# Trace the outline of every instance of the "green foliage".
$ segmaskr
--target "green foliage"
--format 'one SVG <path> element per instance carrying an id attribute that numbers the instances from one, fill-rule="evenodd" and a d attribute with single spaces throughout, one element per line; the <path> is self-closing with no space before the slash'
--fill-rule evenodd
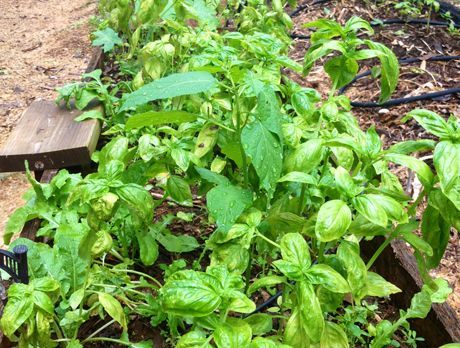
<path id="1" fill-rule="evenodd" d="M 326 100 L 317 91 L 299 86 L 281 72 L 285 69 L 301 72 L 302 66 L 288 58 L 290 19 L 284 11 L 285 1 L 239 3 L 235 1 L 127 1 L 101 0 L 102 19 L 94 43 L 113 53 L 121 69 L 117 81 L 97 70 L 84 76 L 85 81 L 61 87 L 58 100 L 84 110 L 95 100 L 102 103 L 104 112 L 86 111 L 80 118 L 102 118 L 106 144 L 92 156 L 98 170 L 84 177 L 62 171 L 48 184 L 40 184 L 28 173 L 33 189 L 27 194 L 28 204 L 16 211 L 7 224 L 6 243 L 29 221 L 38 217 L 42 222 L 38 235 L 48 237 L 47 244 L 18 239 L 11 245 L 26 244 L 29 248 L 31 285 L 12 285 L 1 326 L 8 338 L 25 344 L 50 347 L 61 344 L 76 348 L 107 337 L 81 337 L 81 325 L 96 316 L 106 319 L 104 325 L 120 328 L 120 338 L 109 341 L 132 347 L 150 347 L 151 341 L 130 343 L 127 330 L 130 319 L 143 317 L 154 327 L 161 327 L 169 343 L 178 347 L 381 347 L 392 344 L 394 333 L 400 328 L 412 345 L 416 340 L 407 319 L 426 317 L 432 303 L 443 302 L 450 291 L 445 281 L 429 278 L 428 270 L 437 267 L 444 253 L 451 227 L 459 229 L 459 123 L 452 117 L 448 120 L 428 110 L 415 110 L 408 115 L 439 140 L 425 139 L 402 142 L 385 149 L 375 127 L 362 131 L 345 96 L 335 96 L 336 89 L 349 83 L 359 70 L 359 60 L 377 58 L 381 65 L 374 71 L 381 77 L 381 101 L 389 98 L 396 86 L 399 70 L 394 54 L 381 44 L 360 37 L 373 32 L 369 24 L 356 16 L 342 25 L 330 20 L 319 20 L 306 25 L 316 28 L 302 68 L 306 74 L 318 60 L 325 58 L 324 68 L 334 83 Z M 369 269 L 385 247 L 396 238 L 412 245 L 426 285 L 398 320 L 375 323 L 374 297 L 388 297 L 402 290 Z M 416 200 L 408 197 L 393 170 L 396 164 L 414 170 L 424 188 Z M 386 240 L 366 264 L 361 255 L 359 241 L 381 235 Z M 255 301 L 283 290 L 282 296 L 263 313 L 255 313 Z M 422 151 L 433 151 L 434 169 L 413 154 Z M 42 278 L 61 286 L 40 289 Z M 231 17 L 235 30 L 221 27 Z M 415 218 L 424 205 L 421 223 Z M 420 228 L 423 236 L 413 233 Z"/>

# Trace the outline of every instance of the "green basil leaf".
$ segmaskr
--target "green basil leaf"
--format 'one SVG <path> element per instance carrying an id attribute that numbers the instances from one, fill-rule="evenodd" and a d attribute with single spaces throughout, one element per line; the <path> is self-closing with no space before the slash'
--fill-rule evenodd
<path id="1" fill-rule="evenodd" d="M 367 281 L 368 285 L 367 290 L 367 296 L 371 296 L 384 297 L 389 296 L 393 294 L 401 292 L 401 289 L 400 289 L 391 283 L 385 280 L 383 277 L 376 273 L 372 272 L 367 272 Z"/>
<path id="2" fill-rule="evenodd" d="M 193 153 L 199 158 L 204 156 L 213 149 L 217 141 L 219 127 L 213 124 L 207 124 L 201 129 L 196 140 L 195 148 Z"/>
<path id="3" fill-rule="evenodd" d="M 460 143 L 453 143 L 449 141 L 442 141 L 436 145 L 433 157 L 435 167 L 439 178 L 442 191 L 452 202 L 459 211 L 460 209 Z"/>
<path id="4" fill-rule="evenodd" d="M 277 261 L 273 261 L 273 264 L 276 268 L 280 269 L 278 270 L 285 275 L 290 279 L 295 280 L 300 280 L 304 277 L 302 269 L 299 266 L 288 261 L 282 260 L 275 260 Z"/>
<path id="5" fill-rule="evenodd" d="M 450 238 L 450 226 L 443 218 L 440 212 L 429 204 L 423 213 L 421 228 L 423 239 L 432 249 L 432 256 L 428 255 L 425 257 L 428 269 L 436 268 L 439 264 L 444 254 Z"/>
<path id="6" fill-rule="evenodd" d="M 161 245 L 169 252 L 176 253 L 188 252 L 192 251 L 196 249 L 200 246 L 196 239 L 192 236 L 188 235 L 183 235 L 163 234 L 159 234 L 156 238 Z"/>
<path id="7" fill-rule="evenodd" d="M 240 313 L 244 313 L 248 314 L 254 312 L 256 308 L 256 306 L 254 302 L 248 298 L 243 294 L 238 292 L 234 292 L 241 294 L 238 298 L 236 298 L 230 302 L 227 309 L 234 312 Z"/>
<path id="8" fill-rule="evenodd" d="M 358 63 L 354 58 L 350 58 L 345 56 L 339 56 L 328 60 L 324 65 L 324 69 L 333 81 L 336 88 L 340 88 L 350 83 L 357 74 L 359 67 Z"/>
<path id="9" fill-rule="evenodd" d="M 350 288 L 346 280 L 336 271 L 331 267 L 327 265 L 323 264 L 319 264 L 313 266 L 305 273 L 310 283 L 320 285 L 329 290 L 333 292 L 340 293 L 346 293 L 350 292 Z"/>
<path id="10" fill-rule="evenodd" d="M 215 247 L 212 252 L 210 256 L 211 266 L 224 265 L 227 267 L 230 272 L 235 272 L 241 274 L 247 269 L 249 262 L 250 258 L 249 251 L 243 247 L 238 243 L 227 243 L 220 246 Z"/>
<path id="11" fill-rule="evenodd" d="M 448 138 L 451 134 L 451 130 L 449 126 L 445 120 L 440 116 L 434 112 L 428 110 L 422 109 L 416 109 L 409 112 L 402 120 L 402 122 L 406 122 L 409 118 L 413 118 L 424 128 L 429 132 L 434 135 L 440 138 Z"/>
<path id="12" fill-rule="evenodd" d="M 319 165 L 322 159 L 323 144 L 321 139 L 312 139 L 298 146 L 292 153 L 288 155 L 285 161 L 286 171 L 289 172 L 302 172 L 306 173 L 310 172 Z"/>
<path id="13" fill-rule="evenodd" d="M 282 237 L 280 242 L 281 252 L 284 261 L 290 262 L 294 265 L 298 266 L 301 270 L 310 268 L 311 263 L 311 259 L 308 245 L 304 238 L 301 234 L 297 233 L 287 233 Z"/>
<path id="14" fill-rule="evenodd" d="M 60 285 L 59 286 L 59 282 L 52 278 L 48 277 L 42 277 L 44 278 L 32 279 L 31 284 L 35 290 L 43 291 L 44 292 L 53 292 L 59 289 Z"/>
<path id="15" fill-rule="evenodd" d="M 169 195 L 176 201 L 181 204 L 192 206 L 192 194 L 189 186 L 187 182 L 179 176 L 171 175 L 168 179 L 166 187 Z"/>
<path id="16" fill-rule="evenodd" d="M 400 234 L 403 239 L 413 247 L 417 250 L 428 256 L 433 256 L 433 250 L 430 245 L 425 241 L 413 233 L 408 231 L 401 231 Z"/>
<path id="17" fill-rule="evenodd" d="M 348 171 L 344 168 L 340 166 L 335 169 L 334 173 L 334 177 L 337 185 L 339 189 L 349 197 L 353 197 L 361 191 L 361 188 L 357 187 Z"/>
<path id="18" fill-rule="evenodd" d="M 347 280 L 352 292 L 353 297 L 358 301 L 364 297 L 367 292 L 367 269 L 365 264 L 358 253 L 355 250 L 355 248 L 352 243 L 343 241 L 338 248 L 337 253 L 338 258 L 347 272 Z"/>
<path id="19" fill-rule="evenodd" d="M 403 141 L 395 144 L 390 147 L 386 152 L 393 153 L 407 155 L 411 153 L 423 151 L 428 151 L 434 149 L 435 145 L 435 141 L 428 139 L 422 139 L 420 140 L 415 140 Z"/>
<path id="20" fill-rule="evenodd" d="M 267 338 L 259 337 L 255 337 L 251 342 L 251 343 L 248 348 L 279 348 L 280 346 L 280 344 L 279 343 L 274 341 Z"/>
<path id="21" fill-rule="evenodd" d="M 286 282 L 286 278 L 285 277 L 277 276 L 271 275 L 273 276 L 263 276 L 263 277 L 256 280 L 249 286 L 248 290 L 248 294 L 251 294 L 260 289 L 263 288 L 271 287 L 275 285 L 282 284 Z"/>
<path id="22" fill-rule="evenodd" d="M 362 215 L 358 214 L 355 218 L 350 225 L 349 230 L 348 228 L 349 233 L 353 234 L 357 236 L 366 236 L 364 237 L 381 235 L 382 236 L 386 235 L 387 229 L 373 223 L 366 219 Z"/>
<path id="23" fill-rule="evenodd" d="M 301 172 L 290 172 L 279 179 L 278 182 L 296 182 L 300 183 L 313 185 L 317 185 L 318 182 L 317 182 L 316 178 L 311 175 Z"/>
<path id="24" fill-rule="evenodd" d="M 294 348 L 301 348 L 310 346 L 310 339 L 307 333 L 308 328 L 303 318 L 300 313 L 300 309 L 297 305 L 294 309 L 286 325 L 284 332 L 284 343 L 285 343 Z"/>
<path id="25" fill-rule="evenodd" d="M 251 341 L 252 335 L 252 331 L 250 325 L 244 321 L 240 319 L 232 318 L 228 318 L 227 322 L 223 323 L 216 328 L 214 332 L 214 340 L 218 348 L 236 348 L 247 347 Z"/>
<path id="26" fill-rule="evenodd" d="M 319 211 L 315 227 L 315 236 L 322 242 L 326 242 L 338 239 L 345 234 L 351 223 L 351 210 L 346 204 L 346 203 L 340 200 L 331 200 L 322 205 Z"/>
<path id="27" fill-rule="evenodd" d="M 124 330 L 127 330 L 127 324 L 125 315 L 122 307 L 119 301 L 109 294 L 100 292 L 98 294 L 98 299 L 101 304 L 106 312 L 116 321 L 122 326 Z"/>
<path id="28" fill-rule="evenodd" d="M 432 303 L 430 293 L 427 286 L 424 286 L 420 292 L 415 294 L 412 299 L 410 307 L 407 311 L 406 318 L 418 318 L 422 319 L 426 317 L 431 309 L 431 305 Z"/>
<path id="29" fill-rule="evenodd" d="M 424 162 L 416 158 L 404 155 L 387 153 L 384 157 L 387 160 L 395 163 L 401 165 L 405 166 L 417 173 L 417 175 L 424 187 L 429 190 L 432 186 L 434 177 L 432 172 L 428 165 Z"/>
<path id="30" fill-rule="evenodd" d="M 140 219 L 146 223 L 150 223 L 153 219 L 154 202 L 152 197 L 148 191 L 143 187 L 139 185 L 130 183 L 132 184 L 126 184 L 122 186 L 115 189 L 115 193 L 128 205 L 129 209 L 139 216 Z"/>
<path id="31" fill-rule="evenodd" d="M 196 330 L 192 331 L 191 331 L 184 335 L 182 335 L 176 345 L 176 348 L 210 348 L 212 347 L 208 341 L 207 343 L 207 338 L 205 333 L 203 331 Z"/>
<path id="32" fill-rule="evenodd" d="M 195 166 L 195 168 L 198 173 L 201 177 L 203 179 L 209 182 L 213 183 L 217 185 L 229 185 L 230 183 L 229 179 L 226 177 L 222 175 L 216 173 L 205 168 L 202 168 Z"/>
<path id="33" fill-rule="evenodd" d="M 364 40 L 365 44 L 371 49 L 383 53 L 378 56 L 381 64 L 380 71 L 381 69 L 380 85 L 381 83 L 381 92 L 379 102 L 383 102 L 389 99 L 391 95 L 394 91 L 397 85 L 399 77 L 399 65 L 398 60 L 392 50 L 388 48 L 384 45 L 370 40 Z"/>
<path id="34" fill-rule="evenodd" d="M 325 323 L 321 308 L 320 303 L 315 293 L 313 286 L 305 281 L 302 281 L 297 284 L 298 298 L 299 302 L 298 306 L 303 323 L 304 328 L 311 340 L 311 341 L 315 343 L 319 342 L 323 333 Z"/>
<path id="35" fill-rule="evenodd" d="M 214 289 L 199 279 L 176 280 L 172 279 L 167 281 L 160 291 L 161 303 L 164 311 L 171 314 L 182 316 L 203 317 L 211 314 L 218 308 L 221 302 L 220 296 L 216 293 Z"/>
<path id="36" fill-rule="evenodd" d="M 346 334 L 343 330 L 342 327 L 337 324 L 330 322 L 326 322 L 323 334 L 321 338 L 320 345 L 321 348 L 349 348 L 348 339 Z"/>
<path id="37" fill-rule="evenodd" d="M 136 231 L 136 236 L 139 246 L 139 250 L 140 258 L 143 264 L 147 266 L 153 265 L 159 256 L 159 252 L 158 245 L 156 241 L 155 237 L 151 231 L 143 232 L 145 231 Z"/>
<path id="38" fill-rule="evenodd" d="M 269 333 L 273 328 L 273 320 L 271 316 L 267 314 L 263 313 L 255 313 L 244 319 L 244 321 L 250 325 L 252 330 L 252 334 L 255 335 L 263 335 Z"/>
<path id="39" fill-rule="evenodd" d="M 0 322 L 1 328 L 3 332 L 7 337 L 12 338 L 14 333 L 26 322 L 33 312 L 34 306 L 33 300 L 29 293 L 25 292 L 25 285 L 21 284 L 12 284 L 8 291 L 9 298 L 2 315 Z M 10 296 L 16 292 L 20 292 L 21 296 Z"/>
<path id="40" fill-rule="evenodd" d="M 361 214 L 368 220 L 373 223 L 386 229 L 388 222 L 388 217 L 386 212 L 384 208 L 380 203 L 380 202 L 375 195 L 362 195 L 352 199 L 352 203 L 355 209 Z"/>
<path id="41" fill-rule="evenodd" d="M 46 312 L 51 315 L 53 315 L 54 311 L 54 306 L 50 298 L 47 294 L 43 292 L 38 290 L 34 290 L 33 293 L 33 300 L 35 305 L 39 307 Z"/>
<path id="42" fill-rule="evenodd" d="M 69 299 L 69 304 L 73 310 L 76 310 L 79 306 L 83 300 L 85 293 L 85 289 L 81 288 L 74 292 L 72 294 Z"/>

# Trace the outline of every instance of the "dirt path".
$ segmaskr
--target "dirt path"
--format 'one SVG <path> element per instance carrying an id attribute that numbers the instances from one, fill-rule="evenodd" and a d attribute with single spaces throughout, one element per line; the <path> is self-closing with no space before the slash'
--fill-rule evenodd
<path id="1" fill-rule="evenodd" d="M 88 63 L 91 53 L 89 38 L 89 22 L 96 9 L 95 0 L 0 0 L 0 35 L 0 147 L 4 144 L 9 134 L 19 120 L 22 113 L 33 100 L 40 98 L 52 99 L 56 97 L 55 88 L 78 79 Z M 2 235 L 7 218 L 15 209 L 23 204 L 22 195 L 29 187 L 23 174 L 15 174 L 0 174 L 0 235 Z"/>

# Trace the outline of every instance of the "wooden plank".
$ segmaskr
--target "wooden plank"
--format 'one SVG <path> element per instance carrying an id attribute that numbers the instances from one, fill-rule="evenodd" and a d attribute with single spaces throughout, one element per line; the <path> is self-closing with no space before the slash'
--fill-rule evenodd
<path id="1" fill-rule="evenodd" d="M 15 128 L 4 147 L 0 152 L 0 172 L 24 171 L 24 160 L 29 162 L 30 170 L 41 170 L 62 168 L 89 163 L 91 154 L 95 149 L 100 132 L 100 122 L 94 119 L 76 123 L 73 119 L 83 112 L 75 109 L 69 111 L 63 106 L 57 106 L 54 102 L 41 100 L 33 102 L 23 115 L 19 123 Z"/>
<path id="2" fill-rule="evenodd" d="M 391 247 L 387 247 L 377 259 L 373 266 L 373 270 L 404 291 L 391 296 L 391 303 L 398 308 L 405 309 L 409 307 L 412 298 L 415 293 L 419 292 L 423 283 L 419 274 L 417 264 L 412 252 L 405 242 L 398 240 L 391 242 Z M 438 347 L 444 344 L 460 341 L 460 318 L 458 318 L 453 308 L 447 302 L 442 304 L 434 304 L 426 319 L 418 319 L 410 320 L 411 328 L 415 330 L 420 336 L 425 338 L 425 342 L 417 342 L 418 347 Z M 364 257 L 369 259 L 381 244 L 384 239 L 376 236 L 373 240 L 361 243 L 361 250 Z"/>

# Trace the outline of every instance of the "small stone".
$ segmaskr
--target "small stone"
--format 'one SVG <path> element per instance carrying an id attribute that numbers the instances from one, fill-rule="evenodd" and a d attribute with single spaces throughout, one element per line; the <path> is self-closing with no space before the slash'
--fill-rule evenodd
<path id="1" fill-rule="evenodd" d="M 381 109 L 377 112 L 380 114 L 385 114 L 389 113 L 389 110 L 384 108 L 382 109 Z"/>

